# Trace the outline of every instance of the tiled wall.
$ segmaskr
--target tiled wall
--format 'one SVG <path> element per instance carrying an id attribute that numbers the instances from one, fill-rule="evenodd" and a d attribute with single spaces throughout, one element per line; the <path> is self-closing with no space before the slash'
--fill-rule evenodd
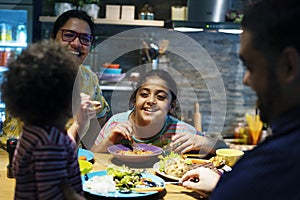
<path id="1" fill-rule="evenodd" d="M 256 97 L 249 87 L 243 85 L 242 80 L 244 72 L 244 68 L 238 57 L 239 43 L 239 35 L 221 33 L 205 32 L 199 32 L 197 33 L 188 33 L 186 34 L 200 43 L 211 57 L 217 66 L 222 76 L 226 92 L 226 119 L 223 133 L 231 133 L 238 122 L 244 121 L 244 116 L 246 112 L 254 110 Z M 205 80 L 194 68 L 190 67 L 188 63 L 177 56 L 170 57 L 171 62 L 170 66 L 179 70 L 188 78 L 197 96 L 200 106 L 200 110 L 202 114 L 203 120 L 202 122 L 204 131 L 207 131 L 209 123 L 214 123 L 210 121 L 211 109 L 211 101 L 209 92 L 208 92 Z M 189 102 L 189 91 L 185 90 L 186 91 L 184 95 L 186 97 L 184 103 L 191 105 L 195 102 Z M 192 48 L 189 52 L 193 54 Z M 192 111 L 192 106 L 190 106 Z"/>

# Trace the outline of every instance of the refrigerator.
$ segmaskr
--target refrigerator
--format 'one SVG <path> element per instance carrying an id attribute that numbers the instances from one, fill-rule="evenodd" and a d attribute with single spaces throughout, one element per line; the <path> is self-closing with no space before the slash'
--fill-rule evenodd
<path id="1" fill-rule="evenodd" d="M 6 69 L 7 60 L 12 56 L 18 55 L 22 50 L 22 49 L 26 48 L 29 43 L 32 43 L 33 15 L 33 0 L 0 0 L 0 85 L 3 78 L 3 73 Z M 1 99 L 1 92 L 0 94 L 0 127 L 5 117 L 5 111 L 4 113 L 5 106 Z"/>

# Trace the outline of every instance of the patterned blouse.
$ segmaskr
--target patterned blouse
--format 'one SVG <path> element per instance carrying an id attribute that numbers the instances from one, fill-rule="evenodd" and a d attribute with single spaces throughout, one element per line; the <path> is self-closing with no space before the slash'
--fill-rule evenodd
<path id="1" fill-rule="evenodd" d="M 134 137 L 132 138 L 137 142 L 151 144 L 157 146 L 162 147 L 166 145 L 171 142 L 171 138 L 174 134 L 183 132 L 189 134 L 203 135 L 202 133 L 196 130 L 196 128 L 176 118 L 169 115 L 168 116 L 167 114 L 166 119 L 164 126 L 158 134 L 151 138 L 146 140 L 141 140 Z M 95 142 L 96 146 L 97 145 L 101 143 L 103 137 L 104 138 L 108 136 L 104 133 L 109 134 L 110 132 L 109 130 L 119 123 L 122 122 L 128 121 L 130 115 L 132 111 L 133 110 L 129 110 L 129 111 L 117 114 L 112 116 L 107 122 L 101 130 Z M 126 144 L 129 141 L 125 140 L 120 143 Z"/>

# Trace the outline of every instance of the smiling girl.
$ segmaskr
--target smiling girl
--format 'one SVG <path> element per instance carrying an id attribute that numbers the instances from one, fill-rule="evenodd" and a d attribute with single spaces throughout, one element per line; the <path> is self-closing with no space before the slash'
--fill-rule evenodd
<path id="1" fill-rule="evenodd" d="M 163 70 L 154 70 L 147 73 L 137 84 L 137 88 L 130 97 L 130 102 L 134 109 L 112 116 L 102 129 L 99 134 L 91 150 L 95 152 L 106 152 L 108 147 L 112 145 L 121 143 L 124 144 L 134 140 L 134 142 L 151 144 L 162 147 L 169 143 L 173 151 L 183 153 L 195 150 L 206 150 L 208 154 L 213 148 L 213 154 L 217 141 L 211 138 L 206 137 L 194 127 L 182 121 L 178 120 L 175 116 L 175 109 L 177 97 L 177 88 L 176 83 L 169 73 Z M 222 148 L 225 144 L 221 144 Z"/>

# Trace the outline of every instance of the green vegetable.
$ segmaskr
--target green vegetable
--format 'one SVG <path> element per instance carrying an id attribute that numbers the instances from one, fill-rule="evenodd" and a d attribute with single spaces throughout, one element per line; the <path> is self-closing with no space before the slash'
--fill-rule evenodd
<path id="1" fill-rule="evenodd" d="M 122 167 L 115 169 L 111 167 L 107 168 L 107 175 L 113 176 L 113 178 L 116 184 L 116 187 L 120 190 L 125 189 L 123 188 L 130 189 L 135 187 L 135 186 L 139 181 L 141 177 L 142 176 L 140 171 L 134 170 L 129 168 L 124 165 Z"/>

